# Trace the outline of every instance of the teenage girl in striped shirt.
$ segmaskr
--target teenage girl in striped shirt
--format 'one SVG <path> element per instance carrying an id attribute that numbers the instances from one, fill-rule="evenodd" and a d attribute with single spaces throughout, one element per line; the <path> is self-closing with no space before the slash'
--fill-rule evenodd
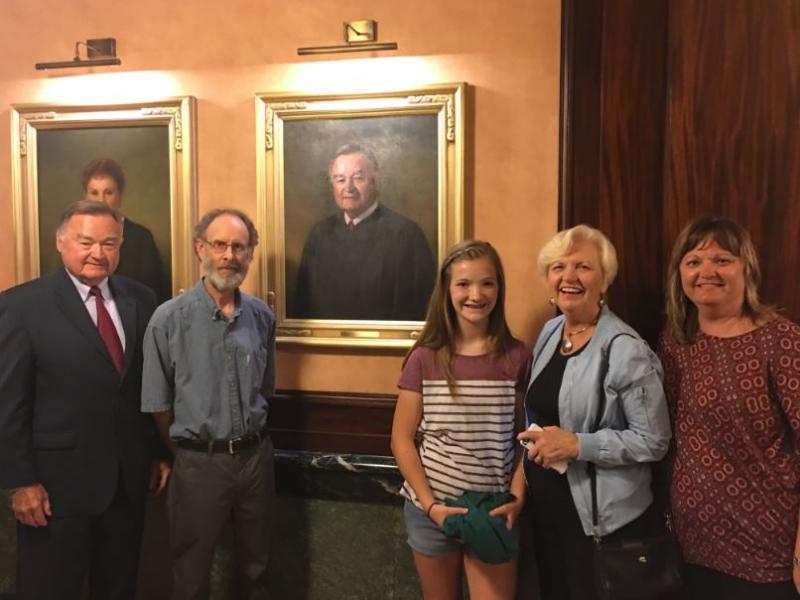
<path id="1" fill-rule="evenodd" d="M 443 261 L 428 308 L 427 319 L 422 332 L 404 361 L 392 432 L 392 450 L 405 481 L 401 493 L 406 498 L 405 515 L 408 536 L 425 599 L 460 599 L 462 569 L 465 570 L 471 599 L 513 599 L 515 590 L 517 556 L 499 564 L 490 564 L 471 555 L 457 539 L 446 536 L 441 527 L 449 516 L 464 514 L 468 509 L 448 506 L 444 503 L 467 492 L 500 493 L 511 491 L 511 500 L 488 512 L 502 517 L 511 536 L 518 539 L 517 518 L 525 500 L 525 484 L 514 433 L 523 428 L 522 396 L 526 385 L 530 358 L 523 344 L 511 336 L 504 314 L 505 283 L 502 265 L 496 250 L 486 241 L 466 241 L 454 246 Z"/>

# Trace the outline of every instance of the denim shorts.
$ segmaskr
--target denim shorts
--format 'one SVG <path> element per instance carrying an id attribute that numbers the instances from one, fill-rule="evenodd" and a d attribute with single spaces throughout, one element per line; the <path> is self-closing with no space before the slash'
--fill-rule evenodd
<path id="1" fill-rule="evenodd" d="M 410 501 L 406 500 L 404 510 L 408 545 L 415 551 L 428 556 L 442 556 L 460 550 L 462 546 L 458 541 L 445 535 L 442 529 L 420 509 Z"/>

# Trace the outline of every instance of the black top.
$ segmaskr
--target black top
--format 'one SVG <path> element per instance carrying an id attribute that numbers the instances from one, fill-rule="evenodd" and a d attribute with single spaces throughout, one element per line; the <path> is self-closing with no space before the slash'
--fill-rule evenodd
<path id="1" fill-rule="evenodd" d="M 155 292 L 158 302 L 162 303 L 171 297 L 170 279 L 160 255 L 152 233 L 150 230 L 126 217 L 123 226 L 123 241 L 120 251 L 119 263 L 115 273 L 120 275 L 124 275 L 147 286 Z"/>
<path id="2" fill-rule="evenodd" d="M 568 360 L 580 354 L 589 342 L 570 355 L 563 355 L 560 351 L 556 351 L 548 363 L 532 383 L 528 390 L 526 397 L 526 404 L 529 414 L 534 415 L 534 422 L 541 427 L 552 426 L 560 426 L 558 401 L 564 373 Z"/>

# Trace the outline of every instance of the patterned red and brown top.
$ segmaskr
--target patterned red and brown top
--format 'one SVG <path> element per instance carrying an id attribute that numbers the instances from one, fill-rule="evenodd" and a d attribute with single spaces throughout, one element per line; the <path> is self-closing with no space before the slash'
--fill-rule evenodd
<path id="1" fill-rule="evenodd" d="M 792 578 L 792 559 L 798 526 L 800 503 L 800 326 L 780 316 L 752 332 L 727 339 L 700 334 L 692 344 L 680 345 L 668 334 L 661 335 L 660 354 L 665 372 L 665 387 L 673 424 L 671 499 L 675 528 L 686 561 L 754 582 L 786 581 Z"/>

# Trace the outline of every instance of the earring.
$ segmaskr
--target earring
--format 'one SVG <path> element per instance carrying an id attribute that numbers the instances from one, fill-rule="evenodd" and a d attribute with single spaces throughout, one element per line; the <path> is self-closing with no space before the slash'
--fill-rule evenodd
<path id="1" fill-rule="evenodd" d="M 555 306 L 556 302 L 554 297 L 550 297 L 547 301 L 548 304 L 552 306 Z"/>
<path id="2" fill-rule="evenodd" d="M 605 304 L 605 298 L 602 296 L 601 296 L 598 302 L 600 308 L 602 309 Z"/>

